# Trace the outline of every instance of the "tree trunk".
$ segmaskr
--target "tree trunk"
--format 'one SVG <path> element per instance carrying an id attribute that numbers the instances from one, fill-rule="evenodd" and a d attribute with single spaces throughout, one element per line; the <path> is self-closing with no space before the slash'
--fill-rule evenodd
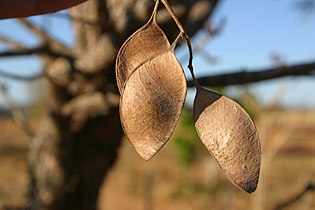
<path id="1" fill-rule="evenodd" d="M 153 6 L 154 0 L 91 0 L 86 3 L 70 10 L 75 37 L 75 46 L 66 51 L 67 56 L 55 54 L 42 56 L 46 78 L 47 115 L 43 121 L 39 132 L 32 142 L 29 161 L 31 168 L 31 188 L 30 197 L 32 201 L 30 209 L 69 210 L 95 210 L 101 183 L 117 157 L 117 152 L 123 135 L 119 120 L 118 107 L 119 98 L 114 74 L 115 57 L 120 46 L 128 36 L 147 21 Z M 216 5 L 217 1 L 204 0 L 194 1 L 172 1 L 175 10 L 191 36 L 201 29 Z M 166 32 L 169 38 L 174 38 L 178 31 L 165 9 L 161 9 L 158 15 L 160 25 Z"/>

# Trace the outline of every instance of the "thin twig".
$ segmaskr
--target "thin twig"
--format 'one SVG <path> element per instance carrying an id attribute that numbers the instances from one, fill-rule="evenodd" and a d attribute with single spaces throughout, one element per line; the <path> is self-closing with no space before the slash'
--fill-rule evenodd
<path id="1" fill-rule="evenodd" d="M 1 42 L 18 50 L 26 49 L 24 48 L 26 47 L 22 44 L 14 40 L 7 38 L 9 37 L 0 36 L 0 42 Z"/>
<path id="2" fill-rule="evenodd" d="M 172 18 L 175 22 L 177 26 L 181 33 L 186 34 L 186 33 L 181 23 L 172 9 L 167 0 L 161 0 L 167 10 L 171 16 Z"/>
<path id="3" fill-rule="evenodd" d="M 315 183 L 311 183 L 313 182 L 309 183 L 308 183 L 304 189 L 300 192 L 296 194 L 296 195 L 285 201 L 275 206 L 274 210 L 280 210 L 285 208 L 295 203 L 303 197 L 307 192 L 311 191 L 315 191 Z"/>
<path id="4" fill-rule="evenodd" d="M 172 9 L 167 0 L 161 0 L 165 7 L 168 11 L 172 18 L 175 22 L 178 28 L 183 35 L 184 39 L 185 38 L 189 52 L 189 61 L 188 68 L 190 71 L 191 75 L 193 79 L 193 82 L 196 87 L 200 87 L 200 86 L 194 74 L 193 63 L 193 53 L 192 46 L 190 38 L 185 31 L 181 23 Z"/>
<path id="5" fill-rule="evenodd" d="M 51 37 L 43 30 L 34 25 L 34 24 L 26 19 L 22 18 L 21 18 L 17 20 L 26 28 L 36 35 L 44 41 L 48 43 L 52 42 L 56 42 L 54 43 L 62 48 L 64 48 L 66 47 Z"/>
<path id="6" fill-rule="evenodd" d="M 201 52 L 203 51 L 206 44 L 210 38 L 212 38 L 216 37 L 221 34 L 224 27 L 225 27 L 226 21 L 224 18 L 222 18 L 217 25 L 213 27 L 209 20 L 206 21 L 204 25 L 204 36 L 198 40 L 197 46 L 194 48 L 194 52 L 197 53 Z"/>
<path id="7" fill-rule="evenodd" d="M 201 37 L 195 45 L 194 50 L 195 55 L 197 54 L 201 54 L 205 61 L 212 64 L 216 62 L 217 59 L 204 50 L 204 49 L 206 45 L 210 39 L 211 35 L 209 33 L 205 32 L 204 34 L 203 32 L 203 37 Z"/>
<path id="8" fill-rule="evenodd" d="M 24 56 L 30 56 L 44 54 L 56 57 L 63 57 L 67 59 L 72 60 L 74 59 L 73 56 L 63 52 L 64 51 L 56 51 L 56 50 L 51 48 L 50 46 L 44 44 L 31 48 L 27 48 L 15 50 L 11 50 L 5 51 L 0 52 L 0 57 L 5 57 Z"/>
<path id="9" fill-rule="evenodd" d="M 2 70 L 0 70 L 0 77 L 3 77 L 9 79 L 21 81 L 31 81 L 39 79 L 43 77 L 44 75 L 42 73 L 34 74 L 36 75 L 27 76 L 23 76 L 15 74 L 12 74 Z"/>
<path id="10" fill-rule="evenodd" d="M 4 51 L 0 52 L 0 57 L 4 57 L 21 56 L 29 56 L 27 55 L 33 56 L 35 54 L 39 54 L 44 52 L 48 50 L 43 46 L 39 46 L 35 47 L 26 49 L 25 48 L 16 50 L 12 50 Z"/>
<path id="11" fill-rule="evenodd" d="M 199 38 L 197 43 L 194 46 L 194 54 L 201 54 L 205 61 L 211 64 L 214 64 L 217 60 L 218 59 L 214 56 L 205 51 L 204 49 L 207 43 L 210 39 L 211 38 L 217 37 L 220 33 L 221 34 L 223 29 L 226 22 L 224 18 L 223 17 L 215 27 L 212 27 L 212 25 L 210 22 L 210 20 L 207 20 L 204 25 L 204 30 L 203 37 Z"/>
<path id="12" fill-rule="evenodd" d="M 34 131 L 32 130 L 27 122 L 26 117 L 22 109 L 17 106 L 12 99 L 7 91 L 6 87 L 2 84 L 0 84 L 0 92 L 5 100 L 10 109 L 14 120 L 17 125 L 24 131 L 27 136 L 31 139 L 34 137 Z"/>
<path id="13" fill-rule="evenodd" d="M 52 48 L 57 51 L 58 51 L 72 55 L 71 49 L 68 48 L 64 45 L 55 39 L 50 36 L 43 30 L 39 28 L 32 23 L 26 19 L 25 19 L 19 18 L 21 19 L 18 19 L 21 24 L 36 35 L 44 42 L 46 43 Z"/>

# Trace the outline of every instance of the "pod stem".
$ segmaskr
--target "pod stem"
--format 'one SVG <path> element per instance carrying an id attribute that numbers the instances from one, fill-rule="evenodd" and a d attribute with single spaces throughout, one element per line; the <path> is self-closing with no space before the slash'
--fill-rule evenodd
<path id="1" fill-rule="evenodd" d="M 172 9 L 167 0 L 161 0 L 167 10 L 176 24 L 181 33 L 185 40 L 188 48 L 189 54 L 189 61 L 188 66 L 187 66 L 190 71 L 191 77 L 192 75 L 193 82 L 197 89 L 201 87 L 196 78 L 194 73 L 193 62 L 193 51 L 191 42 L 190 38 L 186 32 L 185 31 L 181 23 Z"/>
<path id="2" fill-rule="evenodd" d="M 159 4 L 160 0 L 155 0 L 155 3 L 153 11 L 151 16 L 150 19 L 151 21 L 153 18 L 153 21 L 156 21 L 156 16 Z"/>

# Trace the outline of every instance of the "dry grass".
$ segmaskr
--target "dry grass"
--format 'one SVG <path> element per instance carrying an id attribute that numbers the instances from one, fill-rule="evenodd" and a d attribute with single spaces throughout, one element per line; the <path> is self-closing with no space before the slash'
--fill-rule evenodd
<path id="1" fill-rule="evenodd" d="M 120 156 L 118 160 L 101 189 L 101 198 L 99 202 L 100 209 L 105 210 L 207 210 L 211 209 L 230 210 L 245 210 L 272 209 L 277 204 L 289 198 L 302 190 L 309 181 L 315 181 L 315 111 L 306 111 L 292 110 L 290 111 L 277 111 L 262 113 L 257 123 L 260 135 L 263 141 L 263 161 L 261 179 L 257 191 L 251 195 L 245 193 L 231 185 L 226 179 L 215 162 L 203 148 L 201 143 L 197 143 L 198 152 L 190 167 L 185 167 L 179 163 L 177 150 L 173 139 L 149 162 L 143 162 L 126 139 L 120 150 Z M 9 204 L 22 205 L 26 202 L 25 196 L 27 181 L 27 137 L 8 119 L 0 119 L 0 206 Z M 309 193 L 288 209 L 315 209 L 315 193 Z M 181 133 L 186 132 L 179 127 L 176 132 Z"/>
<path id="2" fill-rule="evenodd" d="M 271 111 L 262 113 L 257 124 L 263 143 L 263 169 L 261 175 L 261 181 L 256 192 L 251 195 L 245 193 L 231 185 L 226 179 L 215 162 L 204 149 L 200 150 L 191 168 L 184 168 L 179 165 L 176 155 L 176 149 L 171 141 L 149 162 L 145 162 L 140 159 L 126 139 L 121 149 L 120 157 L 115 167 L 106 181 L 101 191 L 102 198 L 100 204 L 101 210 L 131 210 L 135 209 L 144 210 L 167 210 L 180 209 L 187 210 L 194 209 L 198 210 L 215 209 L 239 210 L 272 209 L 280 202 L 284 201 L 302 190 L 308 182 L 315 181 L 315 111 Z M 314 193 L 310 193 L 289 209 L 315 209 Z M 176 132 L 183 132 L 179 127 Z"/>
<path id="3" fill-rule="evenodd" d="M 28 141 L 28 137 L 15 125 L 11 119 L 7 118 L 1 118 L 0 123 L 0 210 L 5 206 L 10 205 L 19 206 L 23 205 L 26 201 L 25 197 L 26 191 L 27 179 L 28 181 L 27 172 L 27 159 Z"/>

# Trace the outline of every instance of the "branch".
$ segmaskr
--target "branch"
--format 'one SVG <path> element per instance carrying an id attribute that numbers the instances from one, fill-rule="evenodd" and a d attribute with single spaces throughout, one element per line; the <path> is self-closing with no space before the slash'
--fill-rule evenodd
<path id="1" fill-rule="evenodd" d="M 24 49 L 25 49 L 25 46 L 22 44 L 16 41 L 14 41 L 6 37 L 0 36 L 0 41 L 6 44 L 7 45 L 19 50 Z"/>
<path id="2" fill-rule="evenodd" d="M 0 77 L 3 77 L 9 79 L 23 81 L 31 81 L 42 78 L 43 76 L 43 74 L 41 73 L 29 76 L 22 76 L 14 74 L 8 73 L 6 71 L 0 70 Z"/>
<path id="3" fill-rule="evenodd" d="M 194 49 L 194 53 L 195 55 L 200 54 L 204 59 L 206 61 L 211 64 L 216 63 L 217 59 L 216 57 L 211 55 L 207 52 L 204 49 L 207 43 L 210 39 L 211 38 L 213 38 L 219 35 L 222 31 L 226 22 L 226 21 L 223 17 L 218 24 L 214 27 L 212 25 L 208 19 L 204 24 L 204 33 L 203 33 L 201 38 L 199 38 L 195 45 Z M 183 59 L 178 59 L 181 60 Z"/>
<path id="4" fill-rule="evenodd" d="M 285 208 L 293 204 L 303 197 L 308 191 L 315 191 L 315 183 L 314 183 L 310 182 L 312 183 L 307 184 L 305 188 L 300 192 L 288 200 L 281 203 L 275 206 L 274 210 L 280 210 Z"/>
<path id="5" fill-rule="evenodd" d="M 58 51 L 72 55 L 72 54 L 71 50 L 61 43 L 55 39 L 51 37 L 43 30 L 39 28 L 29 21 L 25 19 L 18 19 L 21 24 L 32 32 L 45 42 L 53 49 L 57 51 Z"/>
<path id="6" fill-rule="evenodd" d="M 11 98 L 7 91 L 6 87 L 4 85 L 0 84 L 0 92 L 5 100 L 11 111 L 13 118 L 15 122 L 27 135 L 31 140 L 34 136 L 34 133 L 32 129 L 30 127 L 27 122 L 26 117 L 22 109 L 17 106 Z"/>
<path id="7" fill-rule="evenodd" d="M 45 48 L 44 46 L 37 46 L 37 47 L 25 49 L 25 48 L 12 51 L 13 50 L 11 50 L 0 52 L 0 57 L 4 57 L 19 56 L 24 56 L 38 54 L 44 52 Z"/>
<path id="8" fill-rule="evenodd" d="M 209 0 L 205 1 L 170 1 L 172 8 L 184 27 L 187 34 L 191 37 L 198 32 L 204 27 L 204 23 L 211 17 L 221 1 L 219 0 Z M 176 36 L 174 32 L 174 22 L 170 21 L 168 12 L 162 7 L 159 11 L 158 20 L 159 24 L 163 30 L 168 36 L 170 40 L 175 40 Z"/>
<path id="9" fill-rule="evenodd" d="M 202 77 L 198 79 L 199 83 L 204 86 L 224 86 L 233 85 L 244 84 L 262 81 L 272 79 L 288 76 L 308 76 L 314 74 L 315 68 L 315 62 L 311 62 L 309 63 L 296 64 L 289 66 L 284 66 L 266 69 L 262 69 L 246 71 L 241 71 L 233 73 L 228 73 L 217 75 Z M 188 80 L 188 86 L 191 87 L 193 86 L 193 80 Z"/>
<path id="10" fill-rule="evenodd" d="M 71 60 L 75 59 L 70 55 L 61 51 L 57 51 L 54 49 L 50 48 L 50 46 L 46 45 L 42 45 L 31 48 L 27 48 L 15 50 L 11 50 L 0 52 L 0 57 L 4 57 L 21 56 L 28 56 L 44 54 L 56 57 L 63 57 L 70 60 Z"/>

